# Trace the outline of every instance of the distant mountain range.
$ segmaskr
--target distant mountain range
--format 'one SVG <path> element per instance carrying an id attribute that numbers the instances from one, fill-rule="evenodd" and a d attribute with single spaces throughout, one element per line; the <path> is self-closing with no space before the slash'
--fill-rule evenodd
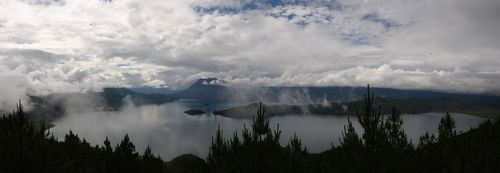
<path id="1" fill-rule="evenodd" d="M 453 97 L 429 98 L 385 98 L 377 97 L 375 100 L 375 106 L 380 107 L 383 114 L 387 114 L 391 113 L 393 107 L 397 109 L 398 112 L 406 114 L 416 114 L 434 112 L 446 112 L 461 113 L 485 117 L 491 118 L 500 117 L 500 99 L 492 100 L 473 99 L 469 98 Z M 362 110 L 364 104 L 362 100 L 358 100 L 344 103 L 334 102 L 327 105 L 317 104 L 298 105 L 290 104 L 263 104 L 268 116 L 299 115 L 307 115 L 311 114 L 318 115 L 355 115 L 357 111 Z M 244 118 L 249 119 L 256 115 L 256 111 L 258 108 L 259 103 L 253 103 L 248 105 L 232 107 L 227 109 L 214 111 L 213 114 L 234 118 Z"/>
<path id="2" fill-rule="evenodd" d="M 195 100 L 205 104 L 232 103 L 239 105 L 251 105 L 234 108 L 232 112 L 236 110 L 242 114 L 246 112 L 254 113 L 251 103 L 262 102 L 273 104 L 274 114 L 296 113 L 303 114 L 298 110 L 308 110 L 304 113 L 323 114 L 333 114 L 350 113 L 359 108 L 361 104 L 358 100 L 366 93 L 366 87 L 341 87 L 337 86 L 327 87 L 260 87 L 254 88 L 230 87 L 225 81 L 214 78 L 205 78 L 196 81 L 186 89 L 178 91 L 162 88 L 106 88 L 101 92 L 78 93 L 68 94 L 56 94 L 45 96 L 32 96 L 31 99 L 35 109 L 30 113 L 42 118 L 62 116 L 68 108 L 79 110 L 92 109 L 107 110 L 117 110 L 125 104 L 124 100 L 136 105 L 161 104 L 177 100 Z M 500 111 L 500 97 L 477 94 L 464 94 L 422 90 L 410 90 L 383 88 L 371 88 L 377 98 L 377 102 L 389 110 L 394 105 L 404 113 L 418 113 L 438 111 L 460 112 L 486 116 L 498 115 Z M 228 110 L 219 110 L 220 115 L 229 115 Z M 348 109 L 342 109 L 343 105 Z"/>
<path id="3" fill-rule="evenodd" d="M 164 88 L 146 87 L 137 87 L 133 88 L 127 88 L 133 91 L 138 93 L 151 94 L 161 94 L 165 95 L 174 93 L 177 91 L 168 88 Z"/>
<path id="4" fill-rule="evenodd" d="M 366 91 L 366 87 L 331 86 L 327 87 L 270 87 L 248 88 L 237 88 L 229 86 L 223 81 L 213 78 L 199 79 L 186 89 L 166 95 L 175 99 L 191 99 L 198 100 L 202 102 L 220 102 L 241 101 L 249 103 L 262 101 L 263 102 L 284 102 L 288 101 L 293 102 L 311 103 L 334 102 L 346 102 L 358 100 L 363 97 Z M 375 93 L 377 97 L 384 98 L 393 98 L 402 99 L 407 98 L 430 99 L 445 98 L 445 97 L 475 100 L 494 101 L 499 101 L 500 97 L 480 94 L 471 94 L 451 93 L 426 90 L 413 90 L 382 88 L 372 88 L 371 91 Z"/>
<path id="5" fill-rule="evenodd" d="M 31 102 L 34 108 L 27 113 L 35 119 L 52 119 L 61 117 L 68 111 L 76 112 L 95 111 L 110 111 L 117 110 L 129 102 L 135 105 L 162 104 L 176 100 L 161 94 L 148 94 L 137 92 L 124 88 L 106 88 L 101 92 L 75 93 L 55 94 L 44 96 L 30 96 Z"/>
<path id="6" fill-rule="evenodd" d="M 207 79 L 200 79 L 188 88 L 170 96 L 180 99 L 193 99 L 208 103 L 215 102 L 229 102 L 233 101 L 250 105 L 244 106 L 239 106 L 213 112 L 214 114 L 237 118 L 251 118 L 255 113 L 257 106 L 256 102 L 264 102 L 269 103 L 266 107 L 270 116 L 274 116 L 294 114 L 315 114 L 319 115 L 326 114 L 333 114 L 337 115 L 354 114 L 356 110 L 360 110 L 363 104 L 360 100 L 366 92 L 366 87 L 341 87 L 337 86 L 325 87 L 267 87 L 247 89 L 245 88 L 234 88 L 226 85 L 225 82 L 218 84 L 217 79 L 213 78 Z M 496 96 L 477 94 L 452 93 L 424 90 L 411 90 L 384 88 L 370 88 L 376 97 L 376 104 L 382 107 L 385 113 L 389 113 L 394 106 L 402 113 L 408 113 L 412 114 L 432 112 L 450 112 L 463 113 L 488 117 L 500 117 L 500 97 Z"/>

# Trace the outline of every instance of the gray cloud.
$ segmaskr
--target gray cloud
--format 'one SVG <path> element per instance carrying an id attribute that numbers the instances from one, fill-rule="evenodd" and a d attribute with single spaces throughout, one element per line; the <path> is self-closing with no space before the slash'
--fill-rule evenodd
<path id="1" fill-rule="evenodd" d="M 153 86 L 182 87 L 199 77 L 219 77 L 233 84 L 274 85 L 363 85 L 367 83 L 387 87 L 433 89 L 475 92 L 499 93 L 500 37 L 497 30 L 500 26 L 499 2 L 492 0 L 483 0 L 471 2 L 464 0 L 424 1 L 400 0 L 366 1 L 332 1 L 329 7 L 324 4 L 287 2 L 278 6 L 262 5 L 255 9 L 246 9 L 233 13 L 226 13 L 216 10 L 223 5 L 238 8 L 248 1 L 151 1 L 124 0 L 111 2 L 67 0 L 60 3 L 49 1 L 28 1 L 8 0 L 0 3 L 0 77 L 14 82 L 2 82 L 1 87 L 19 94 L 13 94 L 5 99 L 25 98 L 27 94 L 40 94 L 94 90 L 107 86 Z M 215 9 L 213 12 L 201 12 L 194 10 L 196 6 Z"/>

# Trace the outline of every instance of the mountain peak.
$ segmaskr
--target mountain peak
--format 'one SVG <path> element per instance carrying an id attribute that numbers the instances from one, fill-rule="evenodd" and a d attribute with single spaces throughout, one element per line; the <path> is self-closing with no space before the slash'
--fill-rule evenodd
<path id="1" fill-rule="evenodd" d="M 196 82 L 191 85 L 191 87 L 196 86 L 207 86 L 220 85 L 224 85 L 227 83 L 223 80 L 219 80 L 216 78 L 201 78 L 196 81 Z"/>
<path id="2" fill-rule="evenodd" d="M 219 80 L 216 78 L 200 78 L 186 89 L 174 94 L 176 98 L 185 99 L 191 99 L 202 100 L 206 102 L 229 100 L 229 88 L 224 80 Z"/>

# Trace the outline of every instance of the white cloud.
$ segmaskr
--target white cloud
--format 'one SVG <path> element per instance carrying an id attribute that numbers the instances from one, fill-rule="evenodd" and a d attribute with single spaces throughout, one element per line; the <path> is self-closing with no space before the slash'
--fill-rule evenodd
<path id="1" fill-rule="evenodd" d="M 0 3 L 0 76 L 17 82 L 2 83 L 1 87 L 19 90 L 9 99 L 26 97 L 26 93 L 33 94 L 44 94 L 54 92 L 97 90 L 106 86 L 135 86 L 144 85 L 177 87 L 185 85 L 199 77 L 218 77 L 234 82 L 274 85 L 363 85 L 367 83 L 387 87 L 435 89 L 471 92 L 488 92 L 499 93 L 499 75 L 500 35 L 497 30 L 500 26 L 498 19 L 500 6 L 497 1 L 483 0 L 472 3 L 465 0 L 446 0 L 437 2 L 432 0 L 332 1 L 337 8 L 331 8 L 313 3 L 306 5 L 289 3 L 275 7 L 259 5 L 258 9 L 229 13 L 220 10 L 216 12 L 197 12 L 194 7 L 213 8 L 224 6 L 240 10 L 242 1 L 186 1 L 182 0 L 160 1 L 117 0 L 110 3 L 96 0 L 90 1 L 68 0 L 58 3 L 49 0 L 35 1 L 5 0 Z"/>

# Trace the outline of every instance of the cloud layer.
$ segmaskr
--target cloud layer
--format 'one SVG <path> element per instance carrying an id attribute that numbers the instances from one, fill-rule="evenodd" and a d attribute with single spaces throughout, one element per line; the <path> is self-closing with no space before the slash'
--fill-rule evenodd
<path id="1" fill-rule="evenodd" d="M 176 88 L 185 86 L 199 77 L 218 77 L 235 84 L 282 85 L 363 85 L 367 83 L 385 87 L 434 89 L 454 91 L 500 93 L 500 60 L 500 35 L 497 30 L 500 26 L 500 1 L 482 0 L 472 2 L 465 0 L 420 0 L 381 0 L 377 1 L 363 0 L 314 1 L 282 0 L 216 0 L 212 1 L 182 0 L 159 1 L 147 0 L 93 0 L 89 1 L 69 0 L 5 0 L 0 3 L 0 69 L 1 88 L 10 96 L 0 99 L 3 107 L 12 99 L 25 98 L 27 94 L 40 94 L 94 90 L 109 86 L 159 86 Z"/>

